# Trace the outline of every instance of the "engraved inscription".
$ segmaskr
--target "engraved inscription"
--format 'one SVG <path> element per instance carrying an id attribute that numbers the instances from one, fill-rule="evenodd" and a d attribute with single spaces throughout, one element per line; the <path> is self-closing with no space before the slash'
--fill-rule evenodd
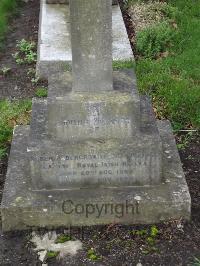
<path id="1" fill-rule="evenodd" d="M 148 178 L 153 175 L 160 176 L 160 163 L 157 155 L 153 155 L 150 153 L 133 153 L 126 156 L 120 154 L 116 155 L 106 154 L 72 154 L 49 156 L 39 156 L 31 159 L 37 167 L 35 168 L 39 169 L 41 176 L 48 178 L 55 178 L 61 183 L 77 184 L 81 184 L 85 182 L 91 184 L 105 184 L 109 183 L 115 184 L 122 183 L 131 184 L 138 181 L 142 178 L 145 170 L 147 179 Z"/>
<path id="2" fill-rule="evenodd" d="M 128 119 L 123 118 L 117 119 L 104 120 L 102 119 L 94 118 L 93 120 L 93 124 L 98 125 L 115 125 L 119 124 L 130 125 L 131 123 L 130 119 L 126 118 Z M 74 126 L 88 126 L 92 123 L 91 122 L 90 120 L 66 120 L 62 122 L 62 126 L 63 125 L 67 127 Z"/>

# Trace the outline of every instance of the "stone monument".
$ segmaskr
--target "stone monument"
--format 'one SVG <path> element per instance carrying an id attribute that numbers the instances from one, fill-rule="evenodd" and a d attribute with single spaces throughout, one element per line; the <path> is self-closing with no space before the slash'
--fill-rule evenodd
<path id="1" fill-rule="evenodd" d="M 133 70 L 112 71 L 112 0 L 70 0 L 70 8 L 72 59 L 72 71 L 61 72 L 49 76 L 48 99 L 33 99 L 33 105 L 32 118 L 30 127 L 19 126 L 15 128 L 2 204 L 2 223 L 4 231 L 37 227 L 54 227 L 74 225 L 89 225 L 115 223 L 133 224 L 138 223 L 154 223 L 172 219 L 190 219 L 190 197 L 174 139 L 172 133 L 170 123 L 166 121 L 156 121 L 149 99 L 138 94 L 135 76 Z"/>

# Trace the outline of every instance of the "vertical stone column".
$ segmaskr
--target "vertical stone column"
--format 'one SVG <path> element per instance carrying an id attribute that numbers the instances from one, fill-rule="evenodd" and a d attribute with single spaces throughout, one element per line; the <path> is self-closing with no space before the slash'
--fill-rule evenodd
<path id="1" fill-rule="evenodd" d="M 113 89 L 112 64 L 112 0 L 70 0 L 71 35 L 72 49 L 72 64 L 73 86 L 73 91 L 81 91 L 94 92 L 109 91 Z"/>

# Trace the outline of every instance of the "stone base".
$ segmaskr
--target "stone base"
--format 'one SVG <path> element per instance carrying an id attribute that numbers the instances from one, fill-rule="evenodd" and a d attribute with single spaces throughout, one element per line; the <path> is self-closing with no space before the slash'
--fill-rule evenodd
<path id="1" fill-rule="evenodd" d="M 135 84 L 135 76 L 132 70 L 113 71 L 114 91 L 106 93 L 106 99 L 103 93 L 78 93 L 70 92 L 70 77 L 71 73 L 67 72 L 53 76 L 49 80 L 48 100 L 33 99 L 32 114 L 30 136 L 28 143 L 28 154 L 31 166 L 31 174 L 35 190 L 51 189 L 67 189 L 77 187 L 96 187 L 102 186 L 106 187 L 121 186 L 151 185 L 160 183 L 162 179 L 162 160 L 163 148 L 152 107 L 147 97 L 140 97 Z"/>
<path id="2" fill-rule="evenodd" d="M 72 55 L 71 48 L 70 26 L 69 17 L 69 6 L 65 4 L 56 5 L 54 4 L 47 4 L 45 0 L 41 0 L 40 19 L 39 37 L 38 46 L 37 74 L 37 75 L 43 78 L 48 78 L 52 74 L 71 68 Z M 113 8 L 113 60 L 118 61 L 134 60 L 134 58 L 124 23 L 119 5 L 115 5 Z"/>
<path id="3" fill-rule="evenodd" d="M 155 186 L 140 186 L 113 188 L 105 188 L 71 189 L 67 190 L 34 192 L 32 185 L 28 160 L 27 156 L 28 136 L 30 131 L 29 127 L 20 126 L 15 128 L 6 180 L 1 208 L 2 214 L 2 225 L 3 231 L 29 229 L 39 227 L 53 228 L 72 225 L 77 226 L 115 223 L 130 224 L 143 224 L 156 223 L 172 219 L 190 219 L 191 200 L 187 185 L 182 168 L 176 145 L 169 122 L 163 122 L 157 121 L 158 127 L 163 144 L 164 149 L 163 160 L 163 183 Z"/>
<path id="4" fill-rule="evenodd" d="M 46 0 L 46 3 L 51 4 L 69 4 L 69 0 Z M 118 0 L 112 0 L 112 4 L 114 5 L 118 4 Z"/>

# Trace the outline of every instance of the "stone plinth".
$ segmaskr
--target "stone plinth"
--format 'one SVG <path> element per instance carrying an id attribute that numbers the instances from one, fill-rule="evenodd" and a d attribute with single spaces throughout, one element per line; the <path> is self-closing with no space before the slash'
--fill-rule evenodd
<path id="1" fill-rule="evenodd" d="M 71 0 L 46 0 L 46 3 L 49 4 L 69 4 L 69 1 Z M 112 0 L 112 4 L 115 5 L 119 4 L 118 3 L 118 0 Z"/>
<path id="2" fill-rule="evenodd" d="M 4 192 L 1 206 L 2 216 L 2 227 L 3 231 L 34 229 L 40 227 L 50 228 L 65 227 L 73 225 L 77 226 L 118 223 L 129 224 L 152 224 L 173 219 L 190 219 L 191 205 L 191 200 L 174 139 L 169 122 L 158 122 L 158 128 L 163 144 L 163 178 L 163 182 L 156 186 L 142 186 L 110 188 L 95 188 L 75 189 L 35 192 L 31 181 L 29 163 L 27 153 L 28 140 L 30 132 L 29 127 L 20 126 L 15 129 L 14 134 Z M 81 213 L 75 212 L 76 207 L 81 207 Z"/>
<path id="3" fill-rule="evenodd" d="M 106 99 L 103 95 L 95 94 L 89 95 L 91 94 L 71 93 L 67 98 L 58 98 L 48 102 L 48 131 L 51 136 L 59 140 L 68 141 L 73 141 L 93 139 L 109 139 L 113 138 L 120 139 L 125 139 L 130 138 L 138 131 L 140 112 L 140 102 L 134 99 L 130 93 L 109 92 Z"/>
<path id="4" fill-rule="evenodd" d="M 71 74 L 66 72 L 64 75 L 54 75 L 49 81 L 49 86 L 48 109 L 47 113 L 48 119 L 48 132 L 50 136 L 62 141 L 78 141 L 92 139 L 90 140 L 107 139 L 126 139 L 131 138 L 138 132 L 140 120 L 140 98 L 138 93 L 134 84 L 135 78 L 131 72 L 114 72 L 114 90 L 106 93 L 106 98 L 104 93 L 74 92 L 72 91 Z M 59 84 L 60 89 L 56 89 L 54 88 Z M 123 82 L 124 86 L 120 86 Z"/>
<path id="5" fill-rule="evenodd" d="M 28 152 L 31 164 L 31 174 L 36 190 L 47 189 L 65 189 L 73 187 L 103 186 L 105 187 L 120 186 L 147 185 L 158 184 L 162 179 L 162 144 L 156 124 L 155 119 L 152 114 L 152 109 L 147 100 L 141 101 L 135 85 L 134 87 L 135 79 L 132 70 L 114 72 L 114 91 L 107 94 L 106 100 L 104 93 L 82 94 L 74 93 L 70 87 L 71 82 L 66 88 L 61 86 L 62 89 L 56 91 L 56 95 L 51 94 L 52 89 L 55 93 L 54 86 L 60 86 L 58 79 L 61 84 L 66 84 L 70 79 L 70 72 L 60 76 L 52 77 L 50 81 L 50 88 L 48 101 L 43 103 L 37 101 L 33 103 L 33 115 L 32 117 L 30 143 L 32 143 L 28 148 Z M 142 125 L 143 129 L 140 129 L 140 120 L 143 121 Z M 124 82 L 124 87 L 120 85 Z"/>

